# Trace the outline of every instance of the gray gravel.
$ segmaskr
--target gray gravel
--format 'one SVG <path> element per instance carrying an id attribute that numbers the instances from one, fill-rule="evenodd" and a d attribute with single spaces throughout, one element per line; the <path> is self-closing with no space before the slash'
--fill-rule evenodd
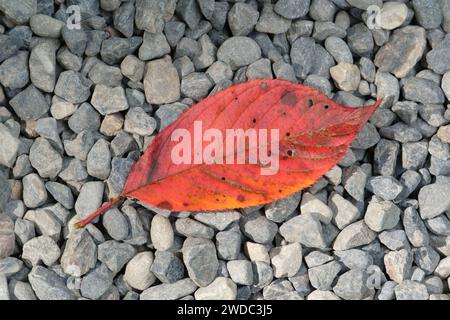
<path id="1" fill-rule="evenodd" d="M 190 0 L 136 1 L 82 0 L 74 1 L 0 0 L 0 300 L 64 299 L 272 299 L 315 300 L 319 299 L 450 300 L 450 28 L 450 2 L 429 0 L 393 1 L 371 0 L 246 0 L 238 1 Z M 384 96 L 384 102 L 360 132 L 345 157 L 311 188 L 266 205 L 240 210 L 173 214 L 128 200 L 118 208 L 113 208 L 83 230 L 74 230 L 72 225 L 121 192 L 130 168 L 159 131 L 171 124 L 194 103 L 233 84 L 257 78 L 277 78 L 307 84 L 339 102 L 357 107 Z M 68 28 L 67 5 L 78 4 L 84 18 L 80 29 Z M 380 6 L 380 26 L 373 26 L 365 11 L 369 5 Z"/>

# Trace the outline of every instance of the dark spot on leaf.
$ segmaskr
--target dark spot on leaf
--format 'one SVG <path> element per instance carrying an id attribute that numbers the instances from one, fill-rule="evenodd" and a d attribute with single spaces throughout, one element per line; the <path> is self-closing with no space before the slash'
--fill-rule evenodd
<path id="1" fill-rule="evenodd" d="M 283 156 L 282 159 L 283 160 L 287 160 L 289 158 L 287 156 Z"/>
<path id="2" fill-rule="evenodd" d="M 280 189 L 277 191 L 280 193 L 282 193 L 282 190 Z"/>
<path id="3" fill-rule="evenodd" d="M 289 137 L 290 136 L 290 132 L 286 132 L 286 136 Z"/>
<path id="4" fill-rule="evenodd" d="M 308 107 L 312 107 L 313 105 L 313 101 L 310 99 L 309 98 L 306 102 L 306 106 Z"/>
<path id="5" fill-rule="evenodd" d="M 225 177 L 221 177 L 221 180 L 224 181 L 227 179 Z"/>
<path id="6" fill-rule="evenodd" d="M 240 202 L 244 202 L 245 201 L 245 197 L 243 195 L 239 194 L 237 197 L 237 200 Z"/>
<path id="7" fill-rule="evenodd" d="M 187 207 L 188 205 L 189 207 L 189 204 L 185 202 L 183 202 L 183 206 Z"/>
<path id="8" fill-rule="evenodd" d="M 287 152 L 288 156 L 291 156 L 289 157 L 293 156 L 294 153 L 293 150 L 288 150 Z"/>
<path id="9" fill-rule="evenodd" d="M 329 107 L 329 105 L 324 105 L 324 109 L 328 109 Z"/>
<path id="10" fill-rule="evenodd" d="M 217 202 L 221 201 L 217 198 L 214 200 Z"/>
<path id="11" fill-rule="evenodd" d="M 267 89 L 268 88 L 268 84 L 265 82 L 261 82 L 260 84 L 260 88 L 265 89 Z"/>
<path id="12" fill-rule="evenodd" d="M 252 121 L 254 123 L 256 123 L 256 118 L 253 118 Z"/>
<path id="13" fill-rule="evenodd" d="M 298 100 L 297 95 L 293 92 L 286 92 L 281 98 L 281 102 L 284 104 L 293 107 L 291 106 L 295 106 Z"/>
<path id="14" fill-rule="evenodd" d="M 172 206 L 168 201 L 165 201 L 161 202 L 156 206 L 162 209 L 169 210 L 173 209 L 172 208 Z"/>

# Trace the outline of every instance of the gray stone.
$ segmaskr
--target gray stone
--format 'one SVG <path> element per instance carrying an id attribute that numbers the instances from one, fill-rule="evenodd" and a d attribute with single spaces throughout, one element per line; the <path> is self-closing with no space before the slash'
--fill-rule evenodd
<path id="1" fill-rule="evenodd" d="M 14 222 L 7 216 L 1 213 L 0 218 L 0 259 L 6 258 L 12 255 L 15 249 L 15 243 Z"/>
<path id="2" fill-rule="evenodd" d="M 405 80 L 403 88 L 403 94 L 406 99 L 426 104 L 437 104 L 444 103 L 445 99 L 444 95 L 439 85 L 434 82 L 430 80 L 416 77 L 412 77 Z"/>
<path id="3" fill-rule="evenodd" d="M 365 24 L 359 23 L 354 25 L 347 30 L 347 43 L 351 51 L 355 54 L 361 56 L 365 56 L 369 54 L 373 50 L 374 44 L 372 34 Z"/>
<path id="4" fill-rule="evenodd" d="M 416 26 L 408 26 L 406 27 L 395 30 L 389 40 L 376 54 L 374 62 L 381 72 L 392 72 L 397 78 L 403 78 L 409 73 L 423 56 L 426 45 L 426 35 L 424 29 Z"/>
<path id="5" fill-rule="evenodd" d="M 431 29 L 439 27 L 442 21 L 442 14 L 440 6 L 437 1 L 419 0 L 413 0 L 412 2 L 413 8 L 415 12 L 415 17 L 420 25 L 427 29 Z"/>
<path id="6" fill-rule="evenodd" d="M 214 280 L 219 265 L 217 259 L 215 246 L 211 240 L 199 238 L 188 238 L 184 241 L 182 250 L 183 256 L 183 261 L 187 269 L 190 278 L 199 286 L 206 286 Z"/>
<path id="7" fill-rule="evenodd" d="M 414 261 L 417 266 L 421 268 L 424 272 L 424 273 L 428 275 L 433 273 L 434 269 L 435 270 L 439 263 L 440 258 L 439 254 L 431 247 L 429 246 L 425 246 L 413 250 L 414 254 Z"/>
<path id="8" fill-rule="evenodd" d="M 210 80 L 205 73 L 194 72 L 188 75 L 182 79 L 181 84 L 181 93 L 185 96 L 191 98 L 195 100 L 200 100 L 205 97 L 213 86 L 213 84 Z"/>
<path id="9" fill-rule="evenodd" d="M 54 48 L 48 43 L 43 42 L 34 47 L 31 51 L 29 63 L 30 71 L 30 78 L 32 83 L 39 89 L 45 92 L 51 92 L 54 90 L 56 81 L 56 53 Z"/>
<path id="10" fill-rule="evenodd" d="M 150 268 L 153 266 L 154 260 L 153 253 L 149 251 L 139 253 L 131 259 L 127 264 L 125 271 L 124 279 L 128 285 L 138 290 L 144 290 L 151 286 L 156 280 L 155 276 Z"/>
<path id="11" fill-rule="evenodd" d="M 35 237 L 35 229 L 34 224 L 32 221 L 24 220 L 20 218 L 19 218 L 15 220 L 14 232 L 18 238 L 18 242 L 23 245 L 25 243 L 29 240 Z"/>
<path id="12" fill-rule="evenodd" d="M 196 220 L 217 230 L 222 231 L 224 230 L 234 222 L 239 220 L 241 218 L 241 214 L 237 211 L 225 211 L 203 212 L 198 212 L 192 217 Z"/>
<path id="13" fill-rule="evenodd" d="M 265 206 L 265 214 L 268 219 L 278 223 L 286 220 L 295 210 L 298 207 L 302 193 L 298 192 L 290 196 L 276 201 L 274 201 L 269 204 Z"/>
<path id="14" fill-rule="evenodd" d="M 344 172 L 344 176 L 343 183 L 345 189 L 355 200 L 360 201 L 364 201 L 364 189 L 366 184 L 367 178 L 367 174 L 359 167 L 354 167 Z"/>
<path id="15" fill-rule="evenodd" d="M 81 134 L 76 135 L 75 139 L 71 140 L 65 140 L 64 143 L 65 152 L 70 156 L 73 156 L 78 159 L 84 161 L 87 159 L 87 156 L 95 141 L 94 140 L 95 138 L 92 131 L 83 131 L 79 133 Z"/>
<path id="16" fill-rule="evenodd" d="M 245 235 L 254 241 L 263 244 L 271 242 L 275 236 L 277 232 L 277 225 L 273 222 L 269 220 L 264 216 L 257 211 L 256 212 L 248 214 L 242 217 L 241 222 L 241 229 Z"/>
<path id="17" fill-rule="evenodd" d="M 77 230 L 72 232 L 68 239 L 63 253 L 61 259 L 61 265 L 65 273 L 77 277 L 82 276 L 94 268 L 97 261 L 97 248 L 91 236 L 87 230 Z"/>
<path id="18" fill-rule="evenodd" d="M 142 44 L 142 38 L 135 36 L 136 37 L 126 38 L 112 37 L 103 41 L 102 44 L 100 54 L 104 62 L 111 65 L 115 64 L 119 64 L 125 57 L 135 52 L 138 47 Z"/>
<path id="19" fill-rule="evenodd" d="M 252 266 L 252 262 L 245 260 L 235 260 L 227 262 L 227 269 L 233 282 L 239 285 L 252 285 L 254 278 Z"/>
<path id="20" fill-rule="evenodd" d="M 192 293 L 197 289 L 197 285 L 189 278 L 186 278 L 171 284 L 162 284 L 151 287 L 143 291 L 140 296 L 140 300 L 173 300 L 181 298 L 186 296 Z"/>
<path id="21" fill-rule="evenodd" d="M 443 180 L 445 181 L 436 181 L 435 183 L 425 186 L 420 189 L 418 197 L 420 214 L 423 219 L 428 219 L 433 218 L 439 215 L 450 208 L 450 199 L 443 194 L 450 192 L 450 182 Z"/>
<path id="22" fill-rule="evenodd" d="M 181 19 L 187 24 L 189 28 L 194 29 L 196 28 L 200 21 L 201 17 L 201 13 L 196 0 L 182 0 L 177 2 L 176 8 L 176 12 Z"/>
<path id="23" fill-rule="evenodd" d="M 88 74 L 89 78 L 94 84 L 99 85 L 103 85 L 107 86 L 112 87 L 120 86 L 122 81 L 122 75 L 121 70 L 117 67 L 112 67 L 100 62 L 98 62 L 91 68 Z"/>
<path id="24" fill-rule="evenodd" d="M 33 266 L 35 266 L 41 262 L 48 266 L 51 266 L 56 263 L 59 258 L 61 254 L 60 250 L 56 242 L 51 238 L 47 236 L 40 236 L 30 240 L 23 245 L 22 252 L 22 259 L 27 262 Z"/>
<path id="25" fill-rule="evenodd" d="M 75 204 L 75 210 L 78 215 L 81 219 L 87 218 L 91 214 L 97 210 L 101 206 L 102 202 L 104 187 L 102 182 L 91 181 L 93 182 L 88 182 L 83 185 L 81 189 L 78 197 Z"/>
<path id="26" fill-rule="evenodd" d="M 443 214 L 434 218 L 426 220 L 425 222 L 428 229 L 435 234 L 447 236 L 450 235 L 450 220 Z"/>
<path id="27" fill-rule="evenodd" d="M 386 270 L 386 272 L 392 280 L 398 283 L 402 283 L 402 282 L 410 277 L 412 270 L 413 255 L 406 249 L 402 249 L 398 251 L 391 251 L 387 253 L 384 257 L 384 263 Z"/>
<path id="28" fill-rule="evenodd" d="M 381 139 L 377 144 L 374 151 L 374 169 L 375 173 L 381 174 L 383 176 L 390 176 L 394 175 L 397 163 L 397 159 L 400 151 L 400 146 L 398 142 L 385 139 Z"/>
<path id="29" fill-rule="evenodd" d="M 325 291 L 326 290 L 331 290 L 333 282 L 340 271 L 342 267 L 338 262 L 334 261 L 328 263 L 308 269 L 308 275 L 312 286 L 317 289 Z"/>
<path id="30" fill-rule="evenodd" d="M 96 85 L 91 101 L 91 103 L 96 110 L 101 114 L 104 115 L 118 112 L 119 111 L 128 110 L 129 106 L 126 98 L 124 89 L 121 87 L 108 87 L 104 85 Z"/>
<path id="31" fill-rule="evenodd" d="M 367 10 L 370 5 L 374 5 L 379 7 L 380 9 L 383 5 L 383 1 L 381 0 L 346 0 L 347 3 L 351 6 L 358 8 L 358 9 Z"/>
<path id="32" fill-rule="evenodd" d="M 14 166 L 16 160 L 20 145 L 20 140 L 16 137 L 13 134 L 4 124 L 0 123 L 0 138 L 2 142 L 0 145 L 0 164 L 10 168 Z"/>
<path id="33" fill-rule="evenodd" d="M 239 36 L 235 36 L 228 39 L 220 46 L 217 52 L 217 59 L 226 63 L 234 70 L 252 63 L 259 59 L 261 56 L 261 50 L 257 43 L 253 39 L 246 37 Z"/>
<path id="34" fill-rule="evenodd" d="M 211 228 L 206 226 L 199 222 L 189 218 L 176 219 L 174 227 L 176 232 L 186 237 L 196 237 L 210 239 L 214 236 L 214 230 Z"/>
<path id="35" fill-rule="evenodd" d="M 258 21 L 259 16 L 259 12 L 255 8 L 250 5 L 245 3 L 237 2 L 233 6 L 228 13 L 228 24 L 233 35 L 234 36 L 245 36 L 249 34 L 253 29 Z"/>
<path id="36" fill-rule="evenodd" d="M 139 59 L 144 61 L 148 60 L 152 60 L 156 58 L 160 58 L 169 53 L 170 53 L 170 47 L 163 33 L 152 33 L 144 32 L 143 42 L 139 50 Z"/>
<path id="37" fill-rule="evenodd" d="M 184 275 L 184 267 L 182 261 L 176 255 L 169 251 L 156 251 L 154 260 L 151 266 L 151 270 L 156 277 L 163 283 L 173 283 L 183 279 Z"/>
<path id="38" fill-rule="evenodd" d="M 81 103 L 87 101 L 91 93 L 90 89 L 92 82 L 81 74 L 71 70 L 65 71 L 60 74 L 57 82 L 55 88 L 55 94 L 69 102 L 76 103 Z"/>
<path id="39" fill-rule="evenodd" d="M 327 246 L 325 242 L 325 238 L 323 232 L 322 226 L 319 220 L 314 216 L 310 214 L 302 214 L 286 221 L 280 226 L 279 233 L 283 236 L 286 241 L 291 242 L 298 242 L 307 247 L 311 247 L 321 249 L 325 249 Z"/>
<path id="40" fill-rule="evenodd" d="M 368 281 L 367 283 L 368 274 L 364 270 L 358 269 L 354 269 L 348 271 L 341 275 L 340 275 L 336 284 L 333 288 L 333 292 L 338 296 L 346 300 L 360 300 L 371 297 L 371 290 L 367 287 Z"/>
<path id="41" fill-rule="evenodd" d="M 402 143 L 413 142 L 421 140 L 423 134 L 419 130 L 413 127 L 407 125 L 402 122 L 398 122 L 393 125 L 388 127 L 384 127 L 380 129 L 380 135 L 383 137 L 401 142 Z M 404 143 L 403 147 L 406 145 Z"/>
<path id="42" fill-rule="evenodd" d="M 40 177 L 47 178 L 52 178 L 56 177 L 61 170 L 63 164 L 63 160 L 59 153 L 51 146 L 47 139 L 43 138 L 37 138 L 31 147 L 29 155 L 29 159 L 31 164 L 39 173 Z"/>
<path id="43" fill-rule="evenodd" d="M 218 277 L 209 285 L 205 287 L 199 288 L 195 293 L 195 300 L 236 300 L 238 292 L 236 284 L 230 279 L 223 277 Z"/>
<path id="44" fill-rule="evenodd" d="M 124 59 L 121 64 L 121 71 L 123 75 L 133 81 L 138 82 L 142 80 L 144 73 L 145 67 L 145 63 L 137 58 L 138 57 L 131 55 L 127 55 Z"/>
<path id="45" fill-rule="evenodd" d="M 248 80 L 251 80 L 261 78 L 273 78 L 272 72 L 271 63 L 269 59 L 259 59 L 247 67 L 246 75 Z"/>
<path id="46" fill-rule="evenodd" d="M 107 211 L 106 211 L 103 217 L 102 221 L 103 225 L 108 233 L 113 239 L 118 241 L 123 240 L 127 238 L 129 234 L 129 226 L 126 217 L 121 213 L 119 209 L 113 208 Z"/>
<path id="47" fill-rule="evenodd" d="M 174 240 L 174 233 L 170 221 L 165 217 L 161 215 L 155 215 L 152 220 L 151 225 L 150 233 L 152 242 L 154 246 L 157 250 L 163 251 L 167 250 L 172 247 Z"/>
<path id="48" fill-rule="evenodd" d="M 366 188 L 377 196 L 385 200 L 392 200 L 396 199 L 398 195 L 402 192 L 404 187 L 399 181 L 392 177 L 388 176 L 378 176 L 374 177 L 371 177 L 367 182 Z"/>
<path id="49" fill-rule="evenodd" d="M 400 219 L 400 215 L 401 211 L 395 204 L 390 201 L 379 201 L 375 199 L 372 199 L 367 208 L 364 219 L 365 223 L 373 230 L 377 232 L 382 232 L 380 231 L 391 229 L 396 226 Z"/>
<path id="50" fill-rule="evenodd" d="M 424 223 L 420 217 L 417 211 L 414 207 L 409 207 L 404 211 L 403 218 L 403 226 L 409 241 L 414 247 L 418 247 L 427 246 L 429 243 L 429 235 Z"/>
<path id="51" fill-rule="evenodd" d="M 416 170 L 422 168 L 426 160 L 428 153 L 428 145 L 425 140 L 420 142 L 410 143 L 404 143 L 402 146 L 402 164 L 403 168 L 407 169 Z"/>
<path id="52" fill-rule="evenodd" d="M 21 89 L 29 83 L 30 79 L 29 68 L 29 64 L 28 60 L 29 56 L 28 52 L 24 51 L 19 51 L 17 54 L 9 58 L 3 62 L 0 66 L 0 83 L 6 88 L 11 89 L 9 90 Z"/>
<path id="53" fill-rule="evenodd" d="M 2 49 L 0 52 L 0 63 L 9 58 L 15 55 L 19 50 L 23 43 L 20 39 L 17 38 L 12 35 L 8 35 L 0 34 L 0 46 Z M 5 0 L 3 1 L 6 2 Z"/>
<path id="54" fill-rule="evenodd" d="M 129 244 L 123 243 L 114 240 L 110 240 L 103 243 L 98 246 L 98 259 L 102 262 L 107 266 L 109 270 L 113 271 L 114 273 L 118 273 L 129 260 L 134 256 L 136 252 L 134 247 Z"/>
<path id="55" fill-rule="evenodd" d="M 376 237 L 376 233 L 369 228 L 363 220 L 361 220 L 351 224 L 346 227 L 339 233 L 334 242 L 333 247 L 334 250 L 347 250 L 353 248 L 371 243 Z"/>
<path id="56" fill-rule="evenodd" d="M 153 33 L 161 32 L 163 31 L 164 23 L 169 21 L 172 17 L 175 11 L 176 1 L 172 0 L 166 0 L 155 2 L 144 0 L 136 0 L 136 11 L 135 22 L 138 29 Z"/>
<path id="57" fill-rule="evenodd" d="M 88 41 L 88 35 L 84 30 L 80 29 L 71 29 L 67 26 L 64 26 L 61 31 L 62 38 L 67 46 L 71 52 L 81 57 L 85 52 Z"/>
<path id="58" fill-rule="evenodd" d="M 444 39 L 437 44 L 432 50 L 428 52 L 426 56 L 426 60 L 430 69 L 439 74 L 443 74 L 450 70 L 450 36 L 446 35 Z"/>
<path id="59" fill-rule="evenodd" d="M 288 19 L 295 19 L 304 17 L 308 12 L 310 8 L 310 0 L 280 0 L 276 2 L 274 7 L 274 11 L 278 14 Z"/>
<path id="60" fill-rule="evenodd" d="M 147 64 L 147 72 L 144 81 L 145 93 L 147 102 L 154 104 L 172 103 L 179 99 L 180 95 L 180 83 L 178 74 L 171 62 L 170 57 L 166 57 L 164 58 L 152 61 Z"/>
<path id="61" fill-rule="evenodd" d="M 254 29 L 259 32 L 277 34 L 287 32 L 291 24 L 290 18 L 289 20 L 277 14 L 274 10 L 274 6 L 269 3 L 265 3 L 264 5 L 258 21 Z"/>
<path id="62" fill-rule="evenodd" d="M 10 104 L 13 109 L 20 119 L 25 120 L 37 120 L 48 111 L 50 107 L 48 103 L 43 95 L 34 85 L 30 85 L 24 90 L 19 93 L 14 98 L 10 100 Z"/>
<path id="63" fill-rule="evenodd" d="M 69 119 L 68 122 L 70 129 L 76 133 L 80 133 L 84 130 L 88 130 L 97 131 L 100 126 L 100 116 L 92 106 L 88 103 L 82 103 Z"/>
<path id="64" fill-rule="evenodd" d="M 351 202 L 347 200 L 337 193 L 333 193 L 330 197 L 328 202 L 329 206 L 333 212 L 333 221 L 336 226 L 341 230 L 351 223 L 355 221 L 360 217 L 360 213 L 357 207 L 354 206 Z"/>
<path id="65" fill-rule="evenodd" d="M 105 264 L 101 264 L 100 266 L 90 272 L 82 278 L 80 287 L 81 295 L 86 298 L 91 299 L 99 299 L 110 287 L 113 283 L 113 272 L 109 270 Z"/>
<path id="66" fill-rule="evenodd" d="M 312 0 L 311 5 L 309 11 L 309 16 L 314 20 L 319 23 L 323 21 L 333 21 L 334 17 L 335 14 L 337 9 L 333 2 L 329 0 Z"/>
<path id="67" fill-rule="evenodd" d="M 280 247 L 276 247 L 272 249 L 269 253 L 273 270 L 274 277 L 278 278 L 287 277 L 291 277 L 295 275 L 299 270 L 301 266 L 302 262 L 302 246 L 298 243 L 291 243 Z"/>
<path id="68" fill-rule="evenodd" d="M 345 42 L 345 41 L 340 38 L 335 36 L 327 37 L 324 44 L 326 49 L 333 57 L 338 63 L 347 63 L 352 64 L 353 62 L 353 58 L 350 50 L 348 46 Z"/>
<path id="69" fill-rule="evenodd" d="M 120 7 L 115 10 L 113 18 L 114 18 L 114 27 L 119 31 L 126 37 L 130 37 L 133 35 L 134 27 L 135 13 L 136 9 L 134 3 L 130 2 L 125 2 L 120 5 Z M 120 4 L 121 0 L 117 3 Z"/>
<path id="70" fill-rule="evenodd" d="M 29 208 L 35 208 L 40 206 L 44 204 L 47 200 L 47 191 L 44 184 L 43 180 L 37 174 L 33 173 L 28 175 L 23 178 L 23 200 L 25 205 Z"/>
<path id="71" fill-rule="evenodd" d="M 183 36 L 185 32 L 185 25 L 183 22 L 177 21 L 170 21 L 164 25 L 164 33 L 166 37 L 167 41 L 172 48 L 176 47 L 179 41 Z"/>
<path id="72" fill-rule="evenodd" d="M 111 172 L 109 177 L 107 181 L 106 181 L 109 193 L 112 196 L 118 196 L 122 191 L 125 184 L 126 179 L 131 168 L 134 163 L 134 160 L 115 157 L 112 158 L 111 165 Z"/>
<path id="73" fill-rule="evenodd" d="M 60 237 L 61 228 L 61 224 L 51 211 L 44 208 L 45 209 L 30 210 L 25 214 L 24 219 L 34 222 L 36 228 L 37 234 L 45 235 L 51 237 L 56 241 L 58 241 Z"/>
<path id="74" fill-rule="evenodd" d="M 396 298 L 398 300 L 427 300 L 429 296 L 427 289 L 425 285 L 411 280 L 406 280 L 401 283 L 394 289 Z"/>
<path id="75" fill-rule="evenodd" d="M 76 298 L 75 294 L 66 287 L 65 280 L 53 271 L 45 268 L 41 266 L 35 266 L 28 275 L 28 279 L 37 297 L 41 300 L 75 300 Z"/>
<path id="76" fill-rule="evenodd" d="M 241 247 L 241 235 L 239 232 L 232 230 L 225 230 L 227 231 L 218 232 L 216 235 L 216 245 L 218 253 L 218 257 L 224 260 L 233 260 L 238 258 L 240 253 Z"/>

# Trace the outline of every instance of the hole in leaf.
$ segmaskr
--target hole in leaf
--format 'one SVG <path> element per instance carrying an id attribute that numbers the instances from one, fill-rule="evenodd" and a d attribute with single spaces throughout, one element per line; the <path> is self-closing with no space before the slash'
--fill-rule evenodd
<path id="1" fill-rule="evenodd" d="M 324 105 L 324 109 L 328 109 L 329 107 L 329 105 Z"/>
<path id="2" fill-rule="evenodd" d="M 312 99 L 308 99 L 306 102 L 306 106 L 308 107 L 312 107 L 313 105 L 313 100 Z"/>
<path id="3" fill-rule="evenodd" d="M 288 150 L 287 153 L 288 156 L 292 157 L 294 153 L 293 150 Z"/>
<path id="4" fill-rule="evenodd" d="M 224 181 L 227 179 L 225 177 L 221 177 L 221 180 Z"/>
<path id="5" fill-rule="evenodd" d="M 290 132 L 286 132 L 286 136 L 289 137 L 290 136 Z"/>
<path id="6" fill-rule="evenodd" d="M 254 123 L 256 123 L 256 118 L 253 118 L 252 121 Z"/>

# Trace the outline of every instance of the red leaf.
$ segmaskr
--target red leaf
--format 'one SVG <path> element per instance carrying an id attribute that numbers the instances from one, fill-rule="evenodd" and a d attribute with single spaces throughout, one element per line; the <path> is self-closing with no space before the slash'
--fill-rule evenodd
<path id="1" fill-rule="evenodd" d="M 381 100 L 371 106 L 354 108 L 343 106 L 333 101 L 318 91 L 309 87 L 280 80 L 261 79 L 233 86 L 203 100 L 188 110 L 173 123 L 158 134 L 143 155 L 132 168 L 120 198 L 131 197 L 160 208 L 175 211 L 204 211 L 240 208 L 267 203 L 287 196 L 312 184 L 336 164 L 345 155 L 350 144 L 364 124 L 379 105 Z M 268 164 L 254 163 L 238 164 L 226 164 L 226 151 L 222 157 L 224 164 L 174 164 L 171 157 L 173 148 L 180 143 L 170 138 L 176 129 L 185 129 L 194 137 L 194 121 L 201 121 L 203 133 L 210 128 L 219 129 L 224 138 L 228 129 L 279 129 L 279 171 L 271 176 L 260 174 Z M 78 226 L 84 226 L 108 208 L 121 200 L 115 198 L 87 219 L 81 222 Z M 261 145 L 246 148 L 245 153 L 259 151 Z M 236 145 L 228 155 L 239 153 Z M 203 141 L 201 146 L 204 150 L 210 143 Z M 273 144 L 269 141 L 267 145 L 269 151 Z M 194 160 L 194 154 L 190 155 L 189 160 Z"/>

